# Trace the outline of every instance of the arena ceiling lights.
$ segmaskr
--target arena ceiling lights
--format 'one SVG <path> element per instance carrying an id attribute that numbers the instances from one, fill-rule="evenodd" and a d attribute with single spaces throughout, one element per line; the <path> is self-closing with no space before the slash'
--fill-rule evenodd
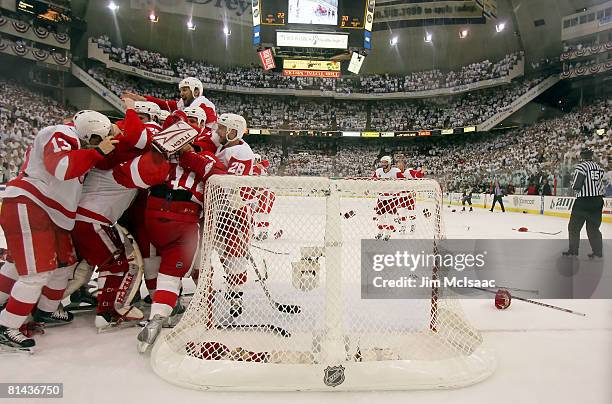
<path id="1" fill-rule="evenodd" d="M 495 29 L 496 27 L 496 32 L 498 33 L 502 32 L 505 28 L 505 23 L 501 22 L 503 23 L 496 24 Z"/>
<path id="2" fill-rule="evenodd" d="M 112 11 L 114 12 L 120 7 L 117 4 L 112 1 L 106 6 Z"/>

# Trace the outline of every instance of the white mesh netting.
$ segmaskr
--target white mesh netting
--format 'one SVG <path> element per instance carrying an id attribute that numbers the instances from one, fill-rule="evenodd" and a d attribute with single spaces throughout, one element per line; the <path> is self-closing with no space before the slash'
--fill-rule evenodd
<path id="1" fill-rule="evenodd" d="M 213 176 L 207 184 L 198 288 L 182 320 L 169 334 L 159 339 L 152 353 L 152 367 L 162 377 L 179 385 L 201 389 L 253 390 L 347 390 L 449 388 L 472 384 L 491 375 L 496 362 L 483 347 L 481 335 L 467 322 L 457 301 L 445 289 L 432 289 L 430 297 L 418 299 L 361 299 L 361 239 L 411 239 L 419 243 L 419 250 L 435 252 L 437 242 L 443 237 L 442 196 L 439 185 L 433 180 L 334 179 L 311 177 L 257 177 Z M 435 279 L 437 268 L 429 268 L 429 276 Z"/>

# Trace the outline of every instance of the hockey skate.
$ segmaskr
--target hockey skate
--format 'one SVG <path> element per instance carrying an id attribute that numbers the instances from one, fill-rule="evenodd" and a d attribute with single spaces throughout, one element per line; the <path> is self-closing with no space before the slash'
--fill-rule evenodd
<path id="1" fill-rule="evenodd" d="M 180 319 L 186 310 L 186 307 L 182 304 L 180 296 L 176 304 L 173 309 L 170 315 L 163 324 L 164 328 L 172 328 L 177 325 Z"/>
<path id="2" fill-rule="evenodd" d="M 139 353 L 143 354 L 149 350 L 149 349 L 154 343 L 162 330 L 163 324 L 167 319 L 157 313 L 153 318 L 147 322 L 137 337 L 138 343 L 137 347 Z"/>
<path id="3" fill-rule="evenodd" d="M 601 260 L 603 259 L 603 255 L 599 255 L 594 253 L 590 253 L 586 255 L 590 260 L 594 260 L 596 261 Z"/>
<path id="4" fill-rule="evenodd" d="M 131 327 L 138 326 L 144 318 L 144 313 L 134 306 L 130 306 L 120 310 L 124 313 L 120 313 L 116 311 L 96 314 L 95 325 L 98 333 L 102 333 Z"/>
<path id="5" fill-rule="evenodd" d="M 29 338 L 23 334 L 20 330 L 6 327 L 0 325 L 0 351 L 6 353 L 33 353 L 35 345 L 34 339 Z"/>
<path id="6" fill-rule="evenodd" d="M 89 292 L 88 287 L 90 286 L 86 285 L 80 288 L 77 291 L 70 295 L 70 304 L 66 306 L 65 310 L 72 311 L 86 311 L 95 310 L 97 307 L 97 300 L 95 296 Z"/>
<path id="7" fill-rule="evenodd" d="M 33 316 L 34 322 L 39 323 L 43 323 L 47 327 L 53 327 L 65 325 L 69 324 L 74 320 L 74 316 L 71 312 L 64 310 L 63 306 L 60 304 L 57 310 L 52 313 L 43 311 L 39 309 L 36 310 Z"/>

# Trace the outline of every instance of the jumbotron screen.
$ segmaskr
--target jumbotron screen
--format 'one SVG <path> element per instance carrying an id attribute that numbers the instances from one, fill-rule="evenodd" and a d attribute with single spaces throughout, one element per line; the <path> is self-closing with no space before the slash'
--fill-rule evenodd
<path id="1" fill-rule="evenodd" d="M 367 0 L 261 0 L 261 24 L 283 26 L 290 24 L 332 26 L 340 28 L 346 28 L 363 29 L 367 4 Z"/>

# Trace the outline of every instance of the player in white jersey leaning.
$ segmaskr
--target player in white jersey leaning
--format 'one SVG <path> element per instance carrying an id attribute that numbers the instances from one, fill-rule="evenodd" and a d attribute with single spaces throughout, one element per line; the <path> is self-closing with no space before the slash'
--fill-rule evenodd
<path id="1" fill-rule="evenodd" d="M 56 313 L 76 261 L 76 257 L 69 232 L 74 226 L 78 202 L 82 191 L 83 177 L 93 166 L 101 161 L 114 150 L 118 140 L 112 139 L 117 129 L 106 116 L 94 111 L 86 111 L 76 113 L 72 125 L 57 125 L 44 128 L 38 132 L 28 153 L 20 175 L 8 184 L 4 196 L 0 219 L 8 247 L 9 259 L 0 272 L 4 285 L 0 294 L 0 303 L 6 302 L 6 306 L 0 314 L 0 348 L 19 350 L 31 350 L 35 344 L 34 340 L 23 335 L 19 330 L 35 306 L 34 320 L 50 325 L 64 324 L 72 321 L 72 315 L 61 310 Z M 82 143 L 98 146 L 85 149 L 81 148 Z"/>
<path id="2" fill-rule="evenodd" d="M 381 193 L 378 197 L 375 208 L 375 215 L 374 219 L 378 221 L 378 233 L 374 238 L 388 240 L 397 230 L 395 224 L 397 223 L 396 218 L 398 214 L 398 209 L 401 207 L 402 197 L 394 193 Z M 380 160 L 381 167 L 377 168 L 373 176 L 374 178 L 385 179 L 401 179 L 405 178 L 403 173 L 399 168 L 392 166 L 392 158 L 389 156 L 383 156 Z"/>
<path id="3" fill-rule="evenodd" d="M 189 107 L 199 107 L 206 113 L 206 127 L 212 127 L 217 120 L 217 115 L 215 105 L 207 98 L 203 94 L 203 84 L 199 79 L 192 77 L 187 77 L 179 83 L 180 98 L 178 101 L 172 100 L 164 100 L 149 96 L 143 96 L 129 92 L 124 93 L 122 98 L 130 98 L 136 101 L 147 101 L 155 103 L 163 110 L 172 112 L 176 110 L 183 110 Z"/>
<path id="4" fill-rule="evenodd" d="M 230 306 L 229 313 L 230 317 L 238 317 L 242 312 L 242 294 L 241 287 L 247 280 L 248 254 L 254 225 L 253 210 L 258 202 L 254 190 L 247 188 L 241 188 L 239 194 L 229 195 L 229 209 L 222 216 L 218 225 L 225 236 L 223 251 L 218 251 L 226 275 L 227 289 L 225 296 Z M 246 120 L 242 116 L 235 114 L 221 114 L 212 136 L 213 143 L 221 145 L 216 155 L 226 166 L 230 175 L 247 176 L 252 175 L 255 162 L 255 155 L 249 145 L 242 139 L 247 130 Z"/>

